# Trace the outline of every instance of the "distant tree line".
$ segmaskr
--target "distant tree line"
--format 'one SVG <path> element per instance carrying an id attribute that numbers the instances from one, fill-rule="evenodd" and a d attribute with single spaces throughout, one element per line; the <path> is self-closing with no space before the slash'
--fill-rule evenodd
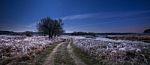
<path id="1" fill-rule="evenodd" d="M 19 32 L 7 31 L 0 31 L 0 35 L 19 35 L 32 36 L 34 34 L 39 34 L 37 32 L 27 31 L 23 32 Z"/>
<path id="2" fill-rule="evenodd" d="M 146 29 L 145 31 L 144 29 L 144 33 L 150 33 L 150 29 Z"/>
<path id="3" fill-rule="evenodd" d="M 12 31 L 0 31 L 0 35 L 11 35 L 15 33 Z"/>
<path id="4" fill-rule="evenodd" d="M 74 32 L 70 34 L 73 35 L 77 35 L 75 36 L 82 35 L 87 35 L 96 36 L 96 33 L 92 32 Z"/>

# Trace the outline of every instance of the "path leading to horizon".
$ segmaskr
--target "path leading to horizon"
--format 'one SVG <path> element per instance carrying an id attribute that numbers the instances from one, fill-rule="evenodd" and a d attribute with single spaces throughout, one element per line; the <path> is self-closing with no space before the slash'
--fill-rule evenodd
<path id="1" fill-rule="evenodd" d="M 71 46 L 71 40 L 68 39 L 68 40 L 57 45 L 45 60 L 43 64 L 44 65 L 87 65 L 78 57 L 77 57 L 73 51 L 73 48 Z"/>
<path id="2" fill-rule="evenodd" d="M 54 65 L 54 58 L 55 54 L 58 49 L 58 47 L 62 45 L 64 42 L 63 42 L 59 44 L 58 44 L 49 55 L 43 64 L 44 65 Z"/>

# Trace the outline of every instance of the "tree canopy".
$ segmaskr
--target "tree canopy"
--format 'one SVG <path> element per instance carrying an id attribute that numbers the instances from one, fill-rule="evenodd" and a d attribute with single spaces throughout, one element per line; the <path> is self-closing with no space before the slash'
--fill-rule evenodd
<path id="1" fill-rule="evenodd" d="M 62 26 L 63 26 L 62 20 L 61 19 L 55 20 L 57 19 L 51 19 L 50 17 L 46 17 L 46 18 L 41 19 L 39 23 L 38 22 L 37 27 L 38 31 L 45 35 L 47 35 L 48 33 L 49 37 L 50 38 L 51 38 L 61 35 L 64 31 Z"/>

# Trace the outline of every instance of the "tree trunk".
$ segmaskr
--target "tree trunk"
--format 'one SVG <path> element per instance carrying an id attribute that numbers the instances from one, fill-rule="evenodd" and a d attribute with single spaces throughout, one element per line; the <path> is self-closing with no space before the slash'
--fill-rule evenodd
<path id="1" fill-rule="evenodd" d="M 52 35 L 49 35 L 49 39 L 53 38 L 52 37 Z"/>
<path id="2" fill-rule="evenodd" d="M 52 34 L 49 30 L 49 39 L 51 39 L 52 38 Z"/>

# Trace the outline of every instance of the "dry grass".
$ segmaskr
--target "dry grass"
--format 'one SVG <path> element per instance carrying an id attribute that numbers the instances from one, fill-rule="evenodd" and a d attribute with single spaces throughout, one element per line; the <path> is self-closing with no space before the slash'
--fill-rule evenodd
<path id="1" fill-rule="evenodd" d="M 73 48 L 73 50 L 76 56 L 78 56 L 82 61 L 83 59 L 83 63 L 84 62 L 88 65 L 102 65 L 103 63 L 98 60 L 95 59 L 95 58 L 84 52 L 83 51 L 72 44 L 71 45 Z"/>
<path id="2" fill-rule="evenodd" d="M 36 55 L 35 56 L 35 57 L 31 59 L 28 59 L 28 57 L 24 57 L 17 60 L 18 59 L 8 59 L 3 61 L 0 65 L 8 65 L 6 64 L 11 65 L 42 65 L 45 60 L 46 57 L 47 59 L 48 54 L 50 54 L 53 49 L 57 44 L 58 43 L 51 45 L 47 48 L 43 50 L 44 51 Z M 24 59 L 24 60 L 23 61 L 23 59 Z"/>

